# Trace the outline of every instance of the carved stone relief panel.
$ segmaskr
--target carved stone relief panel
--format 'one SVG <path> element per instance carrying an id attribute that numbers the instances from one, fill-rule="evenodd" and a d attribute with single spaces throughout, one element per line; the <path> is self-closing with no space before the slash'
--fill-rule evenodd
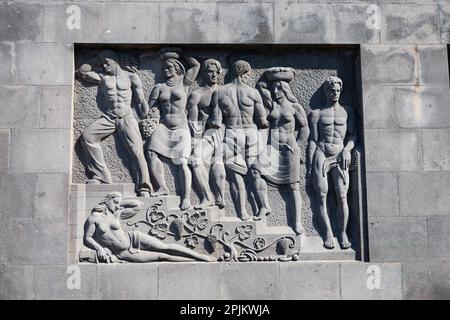
<path id="1" fill-rule="evenodd" d="M 74 117 L 73 204 L 81 197 L 85 200 L 76 209 L 84 229 L 76 239 L 76 253 L 82 261 L 113 262 L 191 261 L 276 261 L 362 259 L 364 249 L 363 180 L 361 130 L 361 111 L 357 52 L 352 49 L 328 49 L 285 46 L 221 47 L 155 47 L 137 48 L 77 48 L 76 55 Z"/>

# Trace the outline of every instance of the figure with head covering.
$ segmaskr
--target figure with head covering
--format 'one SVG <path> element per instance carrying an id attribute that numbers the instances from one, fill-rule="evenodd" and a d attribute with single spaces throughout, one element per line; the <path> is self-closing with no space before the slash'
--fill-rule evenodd
<path id="1" fill-rule="evenodd" d="M 180 206 L 182 210 L 191 208 L 190 198 L 192 179 L 190 170 L 187 163 L 191 153 L 191 137 L 188 125 L 186 112 L 187 96 L 189 87 L 195 80 L 200 69 L 200 64 L 194 57 L 184 57 L 190 67 L 187 71 L 180 60 L 181 56 L 180 50 L 171 48 L 166 48 L 161 51 L 160 57 L 163 67 L 163 72 L 165 79 L 165 83 L 156 84 L 150 95 L 149 108 L 158 108 L 160 113 L 160 122 L 150 136 L 145 147 L 148 155 L 150 166 L 150 172 L 155 184 L 155 191 L 154 195 L 165 195 L 169 192 L 165 180 L 163 165 L 159 157 L 163 156 L 172 160 L 179 168 L 182 192 L 181 193 L 182 200 Z"/>
<path id="2" fill-rule="evenodd" d="M 306 113 L 292 92 L 289 83 L 295 77 L 293 68 L 275 67 L 266 70 L 257 84 L 257 88 L 261 93 L 265 104 L 269 109 L 268 119 L 270 123 L 270 128 L 267 146 L 258 159 L 253 168 L 258 172 L 253 175 L 260 190 L 267 190 L 266 180 L 273 184 L 289 186 L 291 193 L 291 201 L 293 205 L 289 214 L 292 218 L 294 231 L 298 234 L 303 233 L 304 229 L 302 225 L 302 198 L 300 192 L 300 181 L 301 147 L 307 142 L 309 131 Z M 258 220 L 263 216 L 254 216 Z"/>
<path id="3" fill-rule="evenodd" d="M 269 125 L 261 96 L 258 91 L 247 84 L 251 75 L 251 67 L 249 63 L 243 60 L 239 60 L 231 65 L 232 78 L 231 82 L 219 88 L 213 93 L 212 102 L 212 110 L 210 118 L 210 122 L 212 127 L 221 128 L 222 120 L 225 125 L 224 150 L 224 156 L 225 166 L 228 170 L 227 174 L 231 177 L 231 190 L 238 214 L 242 220 L 247 220 L 252 217 L 246 212 L 246 203 L 247 199 L 246 187 L 244 177 L 248 172 L 252 173 L 251 167 L 261 150 L 261 139 L 258 128 L 267 128 Z M 257 187 L 256 198 L 260 206 L 258 215 L 262 216 L 269 212 L 267 193 L 263 195 Z"/>
<path id="4" fill-rule="evenodd" d="M 324 246 L 329 249 L 334 248 L 333 234 L 327 210 L 328 179 L 329 175 L 336 193 L 337 207 L 338 237 L 341 248 L 346 249 L 352 246 L 346 232 L 349 216 L 349 210 L 347 200 L 347 195 L 349 187 L 349 167 L 351 163 L 351 152 L 355 146 L 357 139 L 353 111 L 350 107 L 342 106 L 339 101 L 343 85 L 341 78 L 333 76 L 326 79 L 324 86 L 324 91 L 326 98 L 326 105 L 317 109 L 311 110 L 310 117 L 311 137 L 309 147 L 309 165 L 313 180 L 314 186 L 319 198 L 319 206 L 320 216 L 325 226 L 325 237 Z"/>
<path id="5" fill-rule="evenodd" d="M 209 126 L 207 121 L 211 112 L 211 100 L 213 92 L 218 88 L 219 79 L 222 69 L 220 62 L 214 59 L 206 59 L 202 64 L 201 72 L 203 83 L 200 87 L 192 92 L 189 96 L 187 106 L 189 123 L 194 137 L 197 141 L 194 144 L 191 161 L 193 176 L 199 190 L 200 203 L 197 208 L 204 208 L 216 204 L 220 209 L 225 206 L 224 198 L 225 186 L 225 168 L 223 162 L 223 153 L 222 149 L 223 137 L 223 128 L 217 129 Z M 215 202 L 212 196 L 210 185 L 212 186 L 215 194 Z M 207 169 L 205 164 L 210 164 L 211 178 Z"/>
<path id="6" fill-rule="evenodd" d="M 92 210 L 91 214 L 84 224 L 84 234 L 83 241 L 86 247 L 96 251 L 97 255 L 98 261 L 107 263 L 120 261 L 133 262 L 143 262 L 166 261 L 179 262 L 202 261 L 215 261 L 211 257 L 198 253 L 177 244 L 167 244 L 145 233 L 138 231 L 126 231 L 122 229 L 121 222 L 121 217 L 128 208 L 124 208 L 126 201 L 123 200 L 120 192 L 111 192 Z"/>
<path id="7" fill-rule="evenodd" d="M 137 177 L 136 190 L 139 196 L 149 196 L 151 191 L 150 179 L 143 149 L 143 144 L 137 121 L 133 116 L 131 106 L 133 94 L 138 104 L 137 113 L 142 117 L 148 113 L 148 104 L 144 97 L 141 80 L 136 73 L 122 69 L 118 62 L 118 56 L 114 51 L 106 50 L 99 53 L 96 58 L 83 64 L 77 72 L 84 80 L 90 83 L 99 85 L 104 94 L 107 105 L 107 110 L 102 117 L 93 123 L 84 130 L 80 138 L 87 164 L 87 170 L 90 177 L 89 183 L 97 184 L 106 183 L 112 183 L 111 175 L 104 158 L 100 142 L 114 133 L 118 135 L 130 154 L 137 170 Z"/>

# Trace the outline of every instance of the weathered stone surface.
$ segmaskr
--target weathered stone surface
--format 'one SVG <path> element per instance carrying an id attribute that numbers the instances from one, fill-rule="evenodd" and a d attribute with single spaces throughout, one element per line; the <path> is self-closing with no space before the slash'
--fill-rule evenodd
<path id="1" fill-rule="evenodd" d="M 374 18 L 371 17 L 376 13 L 371 10 L 368 5 L 358 4 L 331 4 L 332 22 L 332 43 L 379 43 L 380 39 L 380 32 L 376 25 L 373 25 L 372 19 L 379 19 L 378 15 Z"/>
<path id="2" fill-rule="evenodd" d="M 253 3 L 250 4 L 220 3 L 218 5 L 218 28 L 219 32 L 218 39 L 218 43 L 269 43 L 274 41 L 274 33 L 273 4 L 263 3 L 259 4 Z"/>
<path id="3" fill-rule="evenodd" d="M 436 299 L 450 299 L 450 277 L 448 276 L 450 273 L 450 266 L 448 261 L 441 262 L 439 261 L 430 261 L 428 262 L 424 262 L 402 263 L 403 282 L 404 298 L 413 300 Z"/>
<path id="4" fill-rule="evenodd" d="M 394 98 L 394 87 L 388 86 L 373 86 L 371 85 L 363 87 L 363 97 L 364 119 L 364 127 L 367 129 L 372 128 L 376 129 L 381 128 L 393 128 L 398 127 L 395 117 L 395 106 L 393 102 Z"/>
<path id="5" fill-rule="evenodd" d="M 0 5 L 0 41 L 39 41 L 43 40 L 44 10 L 45 10 L 43 5 L 36 3 L 20 3 L 2 2 Z"/>
<path id="6" fill-rule="evenodd" d="M 396 85 L 411 85 L 417 83 L 417 69 L 416 64 L 417 56 L 416 47 L 412 46 L 362 45 L 361 48 L 361 61 L 362 81 L 364 85 L 370 84 L 379 85 L 385 85 L 389 84 Z"/>
<path id="7" fill-rule="evenodd" d="M 59 219 L 51 220 L 9 219 L 5 223 L 5 228 L 9 239 L 13 238 L 15 241 L 9 241 L 7 249 L 7 262 L 13 264 L 34 264 L 38 265 L 45 264 L 65 264 L 67 255 L 67 221 Z"/>
<path id="8" fill-rule="evenodd" d="M 368 213 L 369 217 L 394 216 L 399 216 L 399 209 L 398 180 L 397 173 L 376 173 L 370 172 L 366 174 L 367 188 L 367 199 Z"/>
<path id="9" fill-rule="evenodd" d="M 81 43 L 96 43 L 101 41 L 101 8 L 100 4 L 92 3 L 81 3 L 79 2 L 75 4 L 79 9 L 79 19 L 78 16 L 78 9 L 71 3 L 66 3 L 62 4 L 58 3 L 47 3 L 45 9 L 45 23 L 44 34 L 46 42 L 58 42 Z"/>
<path id="10" fill-rule="evenodd" d="M 243 264 L 227 263 L 219 264 L 220 276 L 220 299 L 249 300 L 261 300 L 282 299 L 281 295 L 280 270 L 280 264 L 276 263 L 247 263 Z"/>
<path id="11" fill-rule="evenodd" d="M 433 172 L 423 173 L 418 172 L 416 173 L 410 172 L 412 173 L 399 173 L 400 215 L 407 216 L 445 215 L 450 214 L 450 195 L 448 191 L 450 188 L 450 173 L 446 172 L 441 172 L 431 173 Z"/>
<path id="12" fill-rule="evenodd" d="M 0 60 L 3 63 L 0 63 L 0 84 L 11 85 L 13 78 L 13 74 L 15 71 L 15 67 L 13 64 L 13 60 L 15 44 L 14 42 L 0 42 Z"/>
<path id="13" fill-rule="evenodd" d="M 440 43 L 439 20 L 439 14 L 438 7 L 434 5 L 418 5 L 386 4 L 381 6 L 382 27 L 381 32 L 381 41 L 387 43 L 401 43 L 405 44 L 418 43 Z"/>
<path id="14" fill-rule="evenodd" d="M 0 174 L 3 174 L 8 173 L 9 169 L 10 147 L 10 130 L 6 129 L 0 129 Z"/>
<path id="15" fill-rule="evenodd" d="M 214 43 L 218 41 L 218 28 L 217 5 L 212 3 L 197 3 L 193 4 L 177 3 L 162 3 L 160 8 L 161 12 L 160 18 L 161 20 L 161 29 L 160 33 L 161 42 L 172 43 L 170 42 L 181 43 Z M 223 36 L 220 33 L 220 38 Z"/>
<path id="16" fill-rule="evenodd" d="M 366 156 L 367 166 L 367 171 L 414 171 L 423 169 L 421 138 L 420 132 L 411 130 L 393 129 L 368 129 L 365 133 Z"/>
<path id="17" fill-rule="evenodd" d="M 331 20 L 330 5 L 326 4 L 296 3 L 277 3 L 275 6 L 275 41 L 279 43 L 330 43 L 332 38 L 331 29 Z"/>
<path id="18" fill-rule="evenodd" d="M 440 7 L 440 18 L 441 26 L 440 24 L 441 36 L 441 41 L 444 43 L 450 43 L 450 4 L 447 3 L 441 6 Z"/>
<path id="19" fill-rule="evenodd" d="M 424 169 L 427 171 L 450 171 L 450 129 L 425 129 L 422 131 L 423 139 Z"/>
<path id="20" fill-rule="evenodd" d="M 167 299 L 171 300 L 175 299 L 188 300 L 215 300 L 219 299 L 219 263 L 185 263 L 179 264 L 163 263 L 159 265 L 159 294 L 158 298 L 163 300 Z"/>
<path id="21" fill-rule="evenodd" d="M 450 209 L 447 216 L 432 216 L 428 218 L 428 227 L 429 241 L 430 255 L 438 260 L 450 260 L 450 236 L 449 238 L 450 230 Z"/>
<path id="22" fill-rule="evenodd" d="M 40 174 L 37 176 L 36 199 L 36 206 L 35 217 L 41 219 L 67 218 L 69 190 L 69 178 L 67 174 Z"/>
<path id="23" fill-rule="evenodd" d="M 341 263 L 340 268 L 341 290 L 341 299 L 364 300 L 380 299 L 385 300 L 395 300 L 402 299 L 402 276 L 400 263 Z M 378 275 L 380 287 L 377 287 L 377 280 Z M 375 272 L 373 268 L 377 269 Z"/>
<path id="24" fill-rule="evenodd" d="M 0 265 L 0 300 L 28 300 L 33 299 L 34 275 L 34 266 L 9 265 Z"/>
<path id="25" fill-rule="evenodd" d="M 17 43 L 12 47 L 11 51 L 14 58 L 14 63 L 11 68 L 14 72 L 14 82 L 18 84 L 35 85 L 72 85 L 73 77 L 73 44 L 47 43 L 30 43 L 24 42 L 22 43 Z"/>
<path id="26" fill-rule="evenodd" d="M 427 222 L 425 217 L 380 217 L 369 219 L 369 250 L 371 262 L 382 261 L 422 261 L 428 259 Z"/>
<path id="27" fill-rule="evenodd" d="M 70 130 L 64 129 L 13 129 L 11 139 L 11 172 L 18 173 L 25 172 L 67 173 L 70 169 Z"/>
<path id="28" fill-rule="evenodd" d="M 102 34 L 102 42 L 123 43 L 153 43 L 159 41 L 159 29 L 160 25 L 159 16 L 159 3 L 104 3 L 101 8 Z"/>
<path id="29" fill-rule="evenodd" d="M 9 128 L 37 128 L 39 125 L 40 101 L 39 97 L 40 95 L 40 88 L 36 86 L 0 86 L 0 95 L 2 98 L 2 115 L 0 118 L 0 127 Z"/>
<path id="30" fill-rule="evenodd" d="M 450 127 L 450 108 L 448 108 L 450 101 L 450 94 L 448 87 L 444 88 L 434 87 L 419 87 L 403 87 L 395 88 L 394 95 L 395 116 L 400 127 L 411 128 L 429 128 Z"/>
<path id="31" fill-rule="evenodd" d="M 79 265 L 74 266 L 56 265 L 51 265 L 35 266 L 35 279 L 34 283 L 35 299 L 45 299 L 58 300 L 62 299 L 67 300 L 96 299 L 97 284 L 96 265 Z M 80 276 L 79 280 L 80 288 L 74 287 L 77 281 L 73 279 L 78 275 Z M 114 282 L 114 279 L 110 279 L 110 282 Z"/>
<path id="32" fill-rule="evenodd" d="M 34 213 L 36 194 L 36 187 L 37 179 L 36 175 L 28 174 L 23 175 L 0 175 L 0 188 L 1 210 L 1 215 L 10 218 L 32 218 Z"/>
<path id="33" fill-rule="evenodd" d="M 158 264 L 152 264 L 135 265 L 128 264 L 110 265 L 100 264 L 97 268 L 97 298 L 102 300 L 121 299 L 129 300 L 136 299 L 153 300 L 158 298 Z"/>
<path id="34" fill-rule="evenodd" d="M 449 81 L 449 69 L 444 67 L 444 66 L 448 65 L 448 57 L 447 46 L 439 45 L 428 46 L 418 46 L 419 62 L 419 85 L 433 85 L 442 86 L 448 89 Z"/>
<path id="35" fill-rule="evenodd" d="M 280 297 L 282 299 L 291 299 L 295 300 L 300 299 L 325 299 L 327 300 L 340 298 L 339 267 L 339 263 L 328 263 L 324 262 L 320 263 L 310 262 L 301 262 L 299 263 L 294 263 L 280 264 L 280 286 L 282 293 Z"/>
<path id="36" fill-rule="evenodd" d="M 60 128 L 62 129 L 71 128 L 72 102 L 72 87 L 68 86 L 45 86 L 41 88 L 41 104 L 39 127 L 42 128 Z"/>

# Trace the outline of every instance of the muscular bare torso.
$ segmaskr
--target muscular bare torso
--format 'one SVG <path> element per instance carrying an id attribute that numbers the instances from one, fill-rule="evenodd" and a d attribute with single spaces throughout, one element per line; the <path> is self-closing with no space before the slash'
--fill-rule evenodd
<path id="1" fill-rule="evenodd" d="M 256 96 L 254 96 L 259 94 L 257 90 L 243 84 L 239 84 L 229 83 L 220 88 L 218 94 L 218 100 L 219 106 L 223 115 L 225 126 L 230 127 L 249 126 L 254 125 L 253 119 Z"/>
<path id="2" fill-rule="evenodd" d="M 106 215 L 102 213 L 93 213 L 93 223 L 95 223 L 95 232 L 93 236 L 94 240 L 98 242 L 101 246 L 110 249 L 113 254 L 116 254 L 125 250 L 129 248 L 130 244 L 130 240 L 128 236 L 121 226 L 119 218 L 112 215 Z"/>
<path id="3" fill-rule="evenodd" d="M 170 128 L 176 127 L 187 122 L 186 108 L 187 96 L 186 90 L 181 81 L 179 83 L 173 86 L 169 86 L 166 84 L 161 84 L 157 85 L 154 90 L 158 91 L 155 93 L 161 115 L 161 122 Z"/>
<path id="4" fill-rule="evenodd" d="M 344 107 L 338 106 L 330 107 L 312 111 L 314 120 L 317 121 L 317 128 L 318 138 L 316 142 L 318 147 L 324 152 L 327 157 L 339 154 L 344 149 L 344 142 L 347 131 L 347 122 L 348 114 Z"/>
<path id="5" fill-rule="evenodd" d="M 204 127 L 211 113 L 211 100 L 214 89 L 207 87 L 203 87 L 198 89 L 193 92 L 191 97 L 192 103 L 196 105 L 198 109 L 198 117 L 197 121 L 201 122 Z"/>
<path id="6" fill-rule="evenodd" d="M 280 144 L 287 144 L 292 146 L 295 141 L 295 110 L 289 102 L 282 103 L 284 104 L 274 106 L 268 117 L 271 124 L 271 131 L 272 139 L 277 139 L 274 141 L 279 141 Z"/>
<path id="7" fill-rule="evenodd" d="M 132 96 L 131 81 L 128 72 L 124 71 L 116 76 L 106 75 L 101 75 L 101 86 L 106 100 L 108 105 L 108 111 L 114 115 L 120 117 L 131 113 L 131 104 Z"/>

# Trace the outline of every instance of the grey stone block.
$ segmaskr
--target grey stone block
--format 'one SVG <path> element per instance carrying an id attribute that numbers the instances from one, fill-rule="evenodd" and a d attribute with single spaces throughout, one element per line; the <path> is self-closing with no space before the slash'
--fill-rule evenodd
<path id="1" fill-rule="evenodd" d="M 13 78 L 13 73 L 15 70 L 13 64 L 13 55 L 15 46 L 15 42 L 0 42 L 0 61 L 3 61 L 0 64 L 0 84 L 11 85 Z"/>
<path id="2" fill-rule="evenodd" d="M 100 264 L 97 268 L 97 284 L 98 282 L 97 298 L 102 300 L 111 299 L 125 299 L 129 300 L 136 299 L 146 299 L 153 300 L 158 298 L 158 263 L 152 263 L 150 264 L 126 264 L 122 265 L 118 264 L 114 265 L 108 265 Z"/>
<path id="3" fill-rule="evenodd" d="M 211 3 L 162 3 L 160 9 L 161 13 L 160 18 L 160 36 L 161 42 L 174 43 L 215 43 L 218 39 L 218 27 L 217 4 Z"/>
<path id="4" fill-rule="evenodd" d="M 427 229 L 427 222 L 425 217 L 380 217 L 369 219 L 369 253 L 371 262 L 382 261 L 400 262 L 401 261 L 420 261 L 427 260 L 429 256 L 428 252 Z"/>
<path id="5" fill-rule="evenodd" d="M 79 25 L 74 25 L 78 22 L 76 19 L 78 13 L 71 8 L 75 3 L 66 3 L 62 4 L 58 3 L 47 3 L 45 10 L 45 19 L 44 36 L 46 42 L 58 42 L 81 43 L 96 43 L 101 42 L 101 21 L 100 4 L 92 3 L 82 3 L 78 2 L 75 4 L 79 9 Z"/>
<path id="6" fill-rule="evenodd" d="M 69 179 L 67 174 L 39 174 L 37 178 L 36 197 L 36 206 L 35 217 L 41 219 L 66 218 L 67 216 L 69 197 Z"/>
<path id="7" fill-rule="evenodd" d="M 341 298 L 347 300 L 395 300 L 402 299 L 403 294 L 402 289 L 402 276 L 400 263 L 360 263 L 350 262 L 348 263 L 341 263 L 340 267 L 341 287 Z M 376 278 L 379 275 L 379 287 L 377 287 Z"/>
<path id="8" fill-rule="evenodd" d="M 36 175 L 28 174 L 23 175 L 0 175 L 0 187 L 1 211 L 1 215 L 10 218 L 32 218 L 34 213 L 35 206 L 37 178 Z"/>
<path id="9" fill-rule="evenodd" d="M 220 275 L 220 299 L 245 300 L 268 300 L 281 298 L 282 287 L 280 283 L 280 264 L 276 263 L 246 263 L 242 264 L 232 263 L 222 263 L 219 265 Z"/>
<path id="10" fill-rule="evenodd" d="M 422 148 L 421 136 L 419 131 L 403 129 L 367 129 L 365 132 L 365 138 L 367 169 L 368 172 L 383 171 L 414 171 L 423 169 Z"/>
<path id="11" fill-rule="evenodd" d="M 411 173 L 400 173 L 399 177 L 400 215 L 407 216 L 443 215 L 450 215 L 450 195 L 448 191 L 450 188 L 450 173 L 446 172 Z"/>
<path id="12" fill-rule="evenodd" d="M 278 43 L 329 43 L 332 41 L 331 26 L 331 20 L 330 5 L 326 4 L 296 3 L 277 3 L 275 6 L 275 41 Z"/>
<path id="13" fill-rule="evenodd" d="M 102 34 L 102 42 L 121 43 L 152 43 L 159 41 L 159 27 L 160 23 L 159 18 L 159 3 L 104 3 L 101 8 Z"/>
<path id="14" fill-rule="evenodd" d="M 339 267 L 339 263 L 329 263 L 323 262 L 319 263 L 315 262 L 298 262 L 292 263 L 280 264 L 280 286 L 282 289 L 281 299 L 317 299 L 334 300 L 340 298 Z"/>
<path id="15" fill-rule="evenodd" d="M 428 218 L 428 227 L 429 241 L 430 255 L 438 260 L 450 260 L 450 236 L 449 238 L 450 230 L 450 209 L 449 211 L 449 215 L 444 217 L 445 216 L 432 216 Z"/>
<path id="16" fill-rule="evenodd" d="M 34 264 L 38 265 L 45 264 L 65 264 L 67 257 L 67 221 L 64 219 L 47 220 L 13 219 L 8 219 L 5 223 L 5 231 L 9 239 L 14 239 L 14 241 L 9 241 L 7 249 L 7 262 L 13 264 Z"/>
<path id="17" fill-rule="evenodd" d="M 440 6 L 440 11 L 441 35 L 441 39 L 442 43 L 450 43 L 450 4 L 446 3 L 446 4 Z"/>
<path id="18" fill-rule="evenodd" d="M 71 145 L 70 130 L 66 129 L 13 129 L 11 139 L 11 172 L 18 173 L 28 172 L 47 173 L 67 173 L 70 169 L 70 151 Z"/>
<path id="19" fill-rule="evenodd" d="M 39 98 L 40 94 L 40 88 L 36 86 L 0 86 L 0 97 L 2 97 L 2 115 L 0 118 L 0 127 L 9 128 L 36 128 L 39 126 L 40 100 Z"/>
<path id="20" fill-rule="evenodd" d="M 363 86 L 363 97 L 364 119 L 364 128 L 393 128 L 398 127 L 395 117 L 395 109 L 393 101 L 394 99 L 394 88 L 390 86 L 371 86 Z"/>
<path id="21" fill-rule="evenodd" d="M 10 265 L 0 265 L 0 300 L 29 300 L 33 299 L 34 267 L 32 266 Z"/>
<path id="22" fill-rule="evenodd" d="M 424 262 L 420 263 L 416 262 L 412 263 L 402 263 L 404 299 L 418 300 L 433 299 L 433 300 L 442 299 L 446 300 L 450 299 L 450 266 L 448 262 L 431 261 L 429 262 Z"/>
<path id="23" fill-rule="evenodd" d="M 362 81 L 364 85 L 372 84 L 375 85 L 385 85 L 389 84 L 396 85 L 410 85 L 417 84 L 417 52 L 415 46 L 407 46 L 367 45 L 361 45 L 361 63 Z"/>
<path id="24" fill-rule="evenodd" d="M 366 176 L 367 186 L 367 200 L 368 214 L 370 217 L 393 216 L 399 216 L 399 193 L 397 173 L 372 173 L 368 172 Z"/>
<path id="25" fill-rule="evenodd" d="M 435 85 L 442 86 L 448 89 L 449 83 L 449 69 L 444 67 L 448 65 L 448 57 L 447 46 L 440 45 L 428 46 L 418 46 L 419 60 L 419 77 L 420 75 L 419 82 L 420 85 Z"/>
<path id="26" fill-rule="evenodd" d="M 3 174 L 8 173 L 9 169 L 10 147 L 10 130 L 6 129 L 0 129 L 0 174 Z"/>
<path id="27" fill-rule="evenodd" d="M 450 127 L 450 110 L 448 106 L 450 102 L 450 93 L 447 87 L 402 87 L 400 88 L 395 88 L 394 95 L 395 114 L 400 127 L 411 128 L 429 128 Z"/>
<path id="28" fill-rule="evenodd" d="M 369 23 L 373 12 L 369 10 L 368 11 L 369 5 L 359 4 L 332 4 L 331 8 L 332 16 L 332 35 L 333 43 L 380 43 L 380 31 Z"/>
<path id="29" fill-rule="evenodd" d="M 427 171 L 450 171 L 450 129 L 425 129 L 422 131 L 423 139 L 424 169 Z"/>
<path id="30" fill-rule="evenodd" d="M 84 299 L 89 300 L 96 299 L 97 283 L 97 265 L 85 265 L 80 264 L 71 266 L 61 265 L 51 265 L 35 266 L 35 278 L 34 283 L 35 299 L 63 300 L 73 300 Z M 72 279 L 78 275 L 80 276 L 79 280 L 79 288 L 73 285 L 77 282 Z M 109 280 L 114 283 L 114 278 Z"/>
<path id="31" fill-rule="evenodd" d="M 270 43 L 274 41 L 274 33 L 273 4 L 265 3 L 254 3 L 248 4 L 238 3 L 218 3 L 218 28 L 219 32 L 218 39 L 218 43 Z"/>
<path id="32" fill-rule="evenodd" d="M 177 264 L 169 263 L 161 263 L 159 266 L 159 299 L 167 299 L 171 300 L 175 299 L 188 300 L 215 300 L 219 299 L 219 263 L 182 263 Z"/>
<path id="33" fill-rule="evenodd" d="M 71 128 L 72 100 L 72 87 L 66 86 L 45 86 L 41 88 L 41 107 L 39 127 L 42 128 L 58 128 L 67 129 Z"/>
<path id="34" fill-rule="evenodd" d="M 73 63 L 73 44 L 47 43 L 30 43 L 24 42 L 22 43 L 16 43 L 12 50 L 15 63 L 11 68 L 14 68 L 14 81 L 16 84 L 31 85 L 72 85 L 74 68 Z"/>
<path id="35" fill-rule="evenodd" d="M 404 44 L 421 43 L 427 44 L 434 43 L 440 43 L 439 11 L 437 5 L 416 5 L 394 4 L 383 4 L 381 7 L 381 15 L 382 19 L 381 28 L 381 41 L 385 43 L 400 43 Z"/>
<path id="36" fill-rule="evenodd" d="M 2 2 L 0 5 L 0 41 L 43 41 L 44 12 L 44 6 L 37 3 L 20 3 Z"/>

